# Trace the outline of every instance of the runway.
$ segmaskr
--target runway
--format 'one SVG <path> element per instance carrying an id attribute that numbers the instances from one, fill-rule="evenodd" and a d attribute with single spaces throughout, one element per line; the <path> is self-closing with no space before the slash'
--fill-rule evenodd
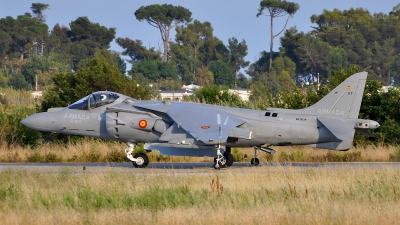
<path id="1" fill-rule="evenodd" d="M 273 167 L 302 168 L 328 168 L 332 169 L 361 168 L 385 168 L 400 169 L 400 162 L 352 162 L 330 163 L 320 163 L 298 162 L 284 162 L 278 163 L 272 162 L 262 163 L 256 167 L 251 167 L 251 164 L 247 162 L 235 162 L 232 167 L 215 170 L 213 167 L 213 163 L 209 162 L 187 163 L 150 163 L 147 168 L 134 168 L 132 163 L 127 162 L 125 163 L 0 163 L 0 171 L 3 171 L 13 169 L 19 169 L 31 171 L 58 171 L 62 169 L 69 169 L 73 171 L 88 172 L 95 172 L 115 170 L 116 171 L 131 171 L 152 172 L 157 171 L 157 173 L 182 172 L 191 173 L 203 172 L 226 171 L 232 170 L 236 172 L 241 172 L 252 171 L 261 169 L 266 170 Z"/>

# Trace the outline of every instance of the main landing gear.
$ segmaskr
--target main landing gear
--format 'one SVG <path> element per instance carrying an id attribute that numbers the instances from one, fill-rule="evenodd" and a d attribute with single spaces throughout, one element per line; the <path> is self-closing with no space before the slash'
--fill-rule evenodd
<path id="1" fill-rule="evenodd" d="M 270 148 L 268 148 L 272 145 L 268 145 L 267 147 L 255 146 L 254 149 L 254 156 L 251 160 L 251 166 L 258 166 L 260 163 L 259 159 L 257 157 L 259 153 L 258 154 L 258 150 L 260 150 L 272 155 L 272 153 L 273 155 L 276 151 Z"/>
<path id="2" fill-rule="evenodd" d="M 128 159 L 132 161 L 134 167 L 139 168 L 144 168 L 148 166 L 149 162 L 149 160 L 146 154 L 142 153 L 138 153 L 133 156 L 132 155 L 135 145 L 134 143 L 128 142 L 128 148 L 124 150 L 126 154 Z"/>
<path id="3" fill-rule="evenodd" d="M 215 169 L 219 169 L 232 166 L 234 161 L 233 157 L 231 153 L 231 147 L 226 147 L 224 153 L 225 154 L 221 154 L 220 150 L 218 148 L 217 153 L 217 158 L 214 158 L 214 167 Z"/>

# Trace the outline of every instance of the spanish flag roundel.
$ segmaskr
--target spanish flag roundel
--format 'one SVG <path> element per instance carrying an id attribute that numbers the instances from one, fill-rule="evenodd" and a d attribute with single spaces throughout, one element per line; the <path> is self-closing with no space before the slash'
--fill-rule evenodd
<path id="1" fill-rule="evenodd" d="M 139 127 L 142 128 L 146 128 L 147 126 L 147 121 L 145 120 L 140 120 L 138 123 Z"/>

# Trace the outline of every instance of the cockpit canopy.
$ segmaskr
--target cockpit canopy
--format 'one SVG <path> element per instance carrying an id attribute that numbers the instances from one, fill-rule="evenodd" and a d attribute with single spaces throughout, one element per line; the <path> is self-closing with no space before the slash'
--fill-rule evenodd
<path id="1" fill-rule="evenodd" d="M 106 105 L 110 104 L 114 102 L 122 95 L 114 92 L 104 91 L 100 91 L 102 92 L 96 92 L 89 95 L 83 98 L 68 106 L 69 109 L 76 109 L 85 110 L 94 109 Z"/>

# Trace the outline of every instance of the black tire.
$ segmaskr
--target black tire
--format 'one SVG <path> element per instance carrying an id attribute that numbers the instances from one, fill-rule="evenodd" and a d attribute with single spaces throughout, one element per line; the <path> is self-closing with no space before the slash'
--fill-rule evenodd
<path id="1" fill-rule="evenodd" d="M 227 162 L 228 162 L 226 157 L 225 156 L 224 154 L 224 158 L 221 159 L 220 162 L 222 166 L 222 168 L 225 168 L 229 166 L 227 166 Z M 216 164 L 217 158 L 214 158 L 214 164 Z"/>
<path id="2" fill-rule="evenodd" d="M 223 154 L 226 159 L 226 167 L 229 167 L 233 165 L 234 159 L 232 155 L 233 154 L 231 154 L 228 152 L 224 152 L 224 154 Z"/>
<path id="3" fill-rule="evenodd" d="M 251 161 L 251 165 L 254 166 L 258 166 L 260 163 L 258 158 L 252 158 Z"/>
<path id="4" fill-rule="evenodd" d="M 218 170 L 222 168 L 224 166 L 220 163 L 222 162 L 217 162 L 219 163 L 214 163 L 214 169 L 217 169 Z"/>
<path id="5" fill-rule="evenodd" d="M 141 159 L 141 162 L 132 162 L 134 167 L 139 168 L 146 168 L 148 166 L 149 162 L 148 156 L 146 154 L 142 153 L 138 153 L 134 155 L 134 159 L 135 158 Z"/>

